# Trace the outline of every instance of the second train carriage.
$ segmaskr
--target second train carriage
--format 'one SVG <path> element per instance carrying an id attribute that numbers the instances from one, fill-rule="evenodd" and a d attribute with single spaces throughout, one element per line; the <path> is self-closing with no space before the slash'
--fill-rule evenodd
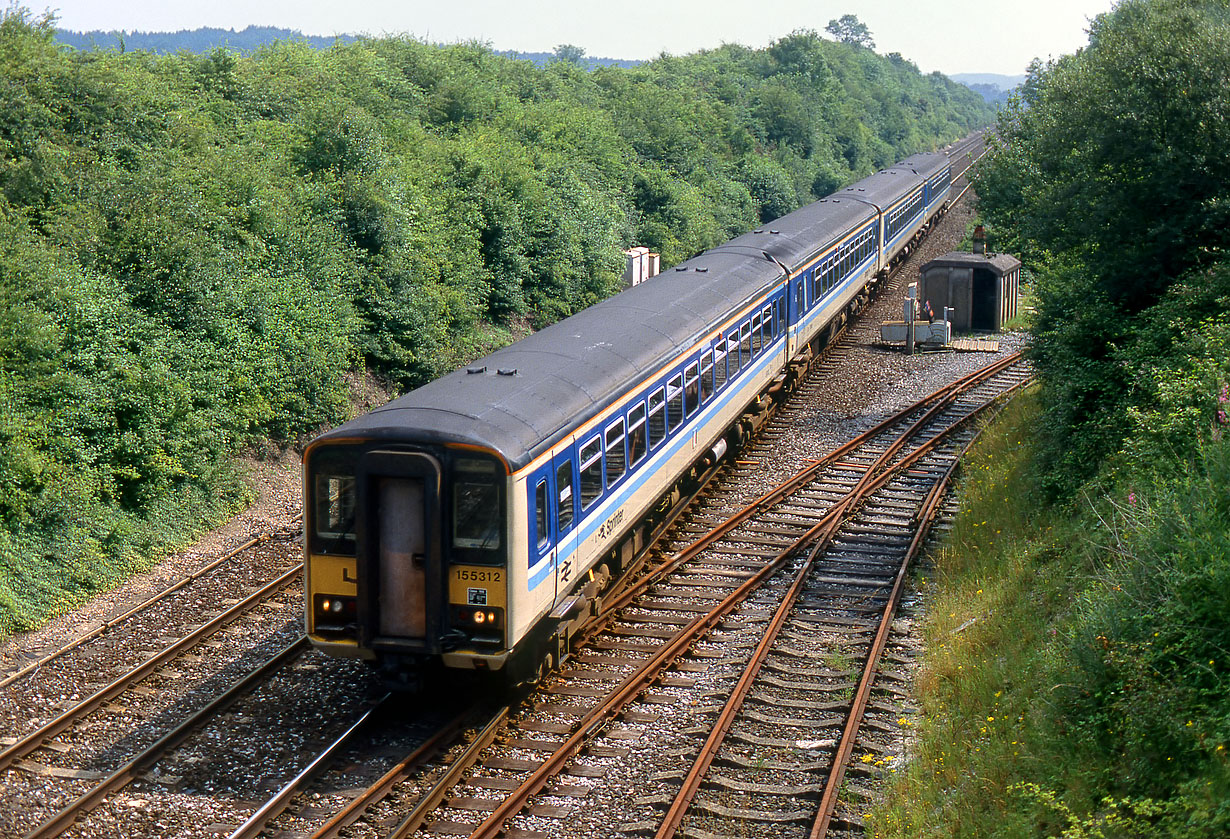
<path id="1" fill-rule="evenodd" d="M 394 676 L 435 660 L 451 667 L 514 671 L 516 677 L 532 675 L 543 655 L 559 655 L 559 628 L 589 609 L 604 585 L 641 546 L 645 516 L 677 487 L 700 460 L 719 458 L 747 415 L 765 405 L 771 384 L 788 379 L 790 360 L 805 357 L 939 210 L 947 198 L 949 170 L 944 154 L 919 155 L 726 243 L 316 438 L 304 454 L 307 633 L 314 644 L 332 654 L 376 660 Z"/>

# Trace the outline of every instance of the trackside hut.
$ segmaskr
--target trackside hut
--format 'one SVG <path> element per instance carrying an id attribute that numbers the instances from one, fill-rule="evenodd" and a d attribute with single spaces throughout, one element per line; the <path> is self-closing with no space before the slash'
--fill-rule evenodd
<path id="1" fill-rule="evenodd" d="M 1016 316 L 1021 262 L 1008 254 L 985 254 L 962 252 L 952 252 L 926 263 L 921 269 L 920 300 L 929 304 L 935 316 L 941 316 L 945 307 L 953 308 L 951 320 L 953 331 L 999 331 L 1005 322 Z"/>

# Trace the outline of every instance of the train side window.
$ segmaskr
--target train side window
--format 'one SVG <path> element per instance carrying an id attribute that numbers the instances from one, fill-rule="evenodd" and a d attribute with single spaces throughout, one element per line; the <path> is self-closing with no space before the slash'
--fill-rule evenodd
<path id="1" fill-rule="evenodd" d="M 728 337 L 728 341 L 727 345 L 728 351 L 730 376 L 733 378 L 741 368 L 741 364 L 738 333 L 733 331 Z"/>
<path id="2" fill-rule="evenodd" d="M 725 339 L 719 337 L 715 349 L 715 363 L 714 367 L 715 377 L 715 390 L 720 389 L 724 386 L 727 380 L 727 352 Z"/>
<path id="3" fill-rule="evenodd" d="M 573 488 L 573 479 L 571 458 L 558 467 L 556 475 L 556 485 L 558 490 L 557 511 L 557 518 L 558 532 L 564 535 L 570 528 L 574 519 L 575 508 Z"/>
<path id="4" fill-rule="evenodd" d="M 685 394 L 687 415 L 692 416 L 698 408 L 699 402 L 698 363 L 694 362 L 687 366 L 685 373 Z"/>
<path id="5" fill-rule="evenodd" d="M 645 403 L 637 403 L 628 414 L 628 461 L 630 467 L 634 467 L 645 455 L 647 451 L 646 422 Z"/>
<path id="6" fill-rule="evenodd" d="M 541 551 L 550 543 L 550 537 L 548 519 L 548 484 L 545 478 L 537 483 L 535 492 L 536 508 L 537 548 Z"/>
<path id="7" fill-rule="evenodd" d="M 700 385 L 701 391 L 700 398 L 702 404 L 708 401 L 712 396 L 714 392 L 713 363 L 713 352 L 708 352 L 702 357 L 700 375 Z"/>
<path id="8" fill-rule="evenodd" d="M 683 424 L 683 375 L 676 375 L 667 382 L 667 398 L 670 429 L 672 432 Z"/>
<path id="9" fill-rule="evenodd" d="M 763 347 L 767 348 L 772 341 L 773 335 L 773 312 L 771 306 L 766 306 L 762 312 Z"/>
<path id="10" fill-rule="evenodd" d="M 623 476 L 626 465 L 626 457 L 624 433 L 624 422 L 622 418 L 606 428 L 606 466 L 607 470 L 606 481 L 607 488 L 612 486 Z"/>
<path id="11" fill-rule="evenodd" d="M 797 308 L 799 313 L 805 312 L 805 287 L 806 281 L 799 283 L 797 291 Z"/>
<path id="12" fill-rule="evenodd" d="M 751 331 L 748 323 L 744 323 L 740 329 L 740 334 L 741 354 L 743 358 L 743 362 L 745 366 L 751 360 L 752 354 Z"/>
<path id="13" fill-rule="evenodd" d="M 752 320 L 752 352 L 753 356 L 758 355 L 762 347 L 762 329 L 761 314 L 756 314 Z"/>
<path id="14" fill-rule="evenodd" d="M 602 493 L 602 449 L 600 437 L 595 437 L 582 447 L 580 454 L 580 488 L 582 509 L 588 509 Z"/>
<path id="15" fill-rule="evenodd" d="M 667 429 L 665 410 L 664 390 L 660 388 L 651 394 L 648 401 L 649 411 L 649 443 L 651 447 L 655 447 L 666 437 Z"/>

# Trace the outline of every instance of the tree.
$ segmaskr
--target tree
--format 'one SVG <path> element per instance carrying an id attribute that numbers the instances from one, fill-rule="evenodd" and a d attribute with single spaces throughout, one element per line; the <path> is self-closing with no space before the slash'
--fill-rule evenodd
<path id="1" fill-rule="evenodd" d="M 562 62 L 575 65 L 581 65 L 584 60 L 586 52 L 584 48 L 570 44 L 560 44 L 553 50 L 554 61 Z"/>
<path id="2" fill-rule="evenodd" d="M 826 31 L 843 43 L 868 49 L 874 49 L 875 45 L 868 27 L 859 20 L 855 15 L 845 14 L 841 18 L 830 21 L 826 27 Z"/>

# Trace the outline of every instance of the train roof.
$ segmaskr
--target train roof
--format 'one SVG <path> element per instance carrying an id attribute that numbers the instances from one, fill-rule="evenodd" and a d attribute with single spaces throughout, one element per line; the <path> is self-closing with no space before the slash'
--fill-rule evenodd
<path id="1" fill-rule="evenodd" d="M 862 201 L 873 204 L 881 210 L 885 210 L 897 200 L 924 182 L 924 178 L 911 168 L 900 166 L 895 166 L 875 173 L 849 186 L 832 196 L 829 200 L 845 199 Z"/>
<path id="2" fill-rule="evenodd" d="M 789 268 L 792 273 L 851 229 L 874 218 L 876 200 L 890 201 L 922 181 L 912 170 L 892 167 L 852 186 L 859 195 L 838 195 L 822 199 L 704 253 L 392 401 L 321 436 L 320 441 L 354 439 L 473 445 L 497 451 L 515 472 L 575 428 L 600 413 L 624 392 L 628 383 L 646 377 L 719 328 L 725 319 L 760 295 Z"/>
<path id="3" fill-rule="evenodd" d="M 831 196 L 808 205 L 770 222 L 719 247 L 714 251 L 741 250 L 756 254 L 767 253 L 790 268 L 791 272 L 797 271 L 814 255 L 829 246 L 850 230 L 874 219 L 877 211 L 868 203 Z"/>
<path id="4" fill-rule="evenodd" d="M 628 382 L 643 378 L 710 333 L 725 316 L 753 299 L 782 274 L 781 268 L 762 254 L 757 258 L 741 252 L 710 251 L 425 385 L 321 436 L 322 440 L 360 437 L 375 440 L 406 440 L 410 428 L 416 441 L 477 445 L 498 451 L 515 471 L 528 463 L 538 452 L 578 424 L 596 415 L 624 391 Z"/>
<path id="5" fill-rule="evenodd" d="M 911 169 L 918 173 L 924 179 L 928 179 L 943 170 L 949 163 L 948 153 L 942 152 L 924 152 L 912 156 L 900 162 L 896 168 Z"/>

